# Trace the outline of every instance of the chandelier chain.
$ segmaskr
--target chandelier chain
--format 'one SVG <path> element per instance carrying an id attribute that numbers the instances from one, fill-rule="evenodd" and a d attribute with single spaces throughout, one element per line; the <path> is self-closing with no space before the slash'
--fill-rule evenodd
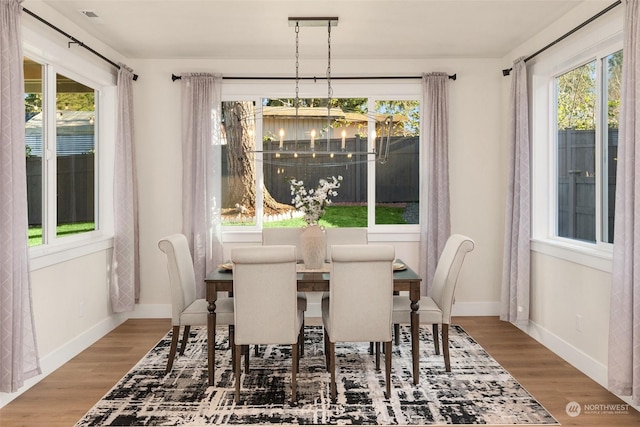
<path id="1" fill-rule="evenodd" d="M 295 98 L 294 102 L 295 112 L 295 142 L 297 148 L 298 134 L 298 129 L 299 107 L 299 22 L 296 22 L 295 29 L 296 38 L 295 41 L 295 72 L 296 76 L 295 81 Z"/>
<path id="2" fill-rule="evenodd" d="M 331 21 L 328 21 L 328 44 L 327 77 L 328 92 L 327 109 L 327 151 L 330 147 L 331 129 L 331 104 L 332 98 L 331 73 Z"/>

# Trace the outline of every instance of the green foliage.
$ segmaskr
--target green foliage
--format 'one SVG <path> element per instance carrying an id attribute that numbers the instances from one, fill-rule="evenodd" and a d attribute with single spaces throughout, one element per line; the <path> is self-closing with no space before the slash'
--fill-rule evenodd
<path id="1" fill-rule="evenodd" d="M 595 130 L 596 76 L 596 61 L 593 61 L 560 76 L 556 79 L 557 115 L 558 130 L 568 129 L 587 130 Z M 607 124 L 609 128 L 619 128 L 619 113 L 621 94 L 621 85 L 623 54 L 621 50 L 609 55 L 606 59 L 606 76 L 604 76 L 606 84 L 607 108 Z"/>
<path id="2" fill-rule="evenodd" d="M 595 85 L 595 66 L 596 62 L 593 61 L 560 76 L 556 79 L 557 103 L 557 122 L 558 130 L 568 129 L 589 130 L 595 129 L 595 100 L 596 96 Z"/>
<path id="3" fill-rule="evenodd" d="M 25 113 L 39 113 L 42 109 L 42 93 L 29 93 L 25 95 Z M 33 114 L 28 115 L 32 116 Z"/>
<path id="4" fill-rule="evenodd" d="M 56 99 L 56 106 L 57 110 L 84 111 L 95 111 L 95 97 L 94 92 L 79 93 L 75 92 L 73 93 L 58 93 Z"/>
<path id="5" fill-rule="evenodd" d="M 619 127 L 619 116 L 621 96 L 622 65 L 623 59 L 623 51 L 621 50 L 610 55 L 607 59 L 607 107 L 608 127 L 616 129 Z"/>
<path id="6" fill-rule="evenodd" d="M 384 114 L 390 114 L 402 117 L 406 117 L 407 121 L 398 121 L 394 122 L 393 131 L 392 135 L 399 136 L 415 136 L 419 135 L 420 116 L 419 101 L 411 100 L 405 100 L 403 101 L 376 101 L 375 106 L 376 112 Z"/>
<path id="7" fill-rule="evenodd" d="M 95 111 L 95 96 L 94 92 L 76 93 L 58 93 L 56 99 L 56 106 L 57 110 L 82 111 Z M 37 113 L 42 111 L 42 93 L 31 93 L 25 95 L 25 113 Z"/>

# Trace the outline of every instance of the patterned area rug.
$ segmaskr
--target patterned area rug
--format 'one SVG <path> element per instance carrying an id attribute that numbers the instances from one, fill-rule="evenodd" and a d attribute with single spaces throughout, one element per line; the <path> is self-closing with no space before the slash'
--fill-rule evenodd
<path id="1" fill-rule="evenodd" d="M 420 386 L 413 386 L 409 328 L 401 327 L 401 344 L 394 347 L 392 358 L 392 394 L 390 400 L 384 397 L 384 361 L 381 357 L 381 372 L 376 372 L 374 357 L 369 355 L 368 343 L 336 345 L 338 402 L 332 404 L 329 397 L 329 375 L 324 366 L 322 327 L 307 327 L 305 335 L 305 356 L 301 359 L 298 377 L 298 405 L 290 406 L 291 367 L 290 346 L 261 346 L 258 357 L 251 349 L 250 372 L 243 375 L 240 404 L 234 404 L 234 378 L 226 328 L 220 328 L 217 333 L 215 386 L 207 387 L 206 328 L 192 329 L 191 339 L 184 355 L 177 358 L 170 374 L 164 373 L 171 337 L 169 333 L 100 401 L 78 422 L 75 426 L 129 426 L 243 424 L 312 424 L 328 425 L 349 424 L 390 425 L 505 424 L 549 425 L 559 423 L 530 394 L 460 327 L 450 327 L 452 373 L 445 372 L 443 357 L 435 355 L 430 328 L 421 328 Z"/>

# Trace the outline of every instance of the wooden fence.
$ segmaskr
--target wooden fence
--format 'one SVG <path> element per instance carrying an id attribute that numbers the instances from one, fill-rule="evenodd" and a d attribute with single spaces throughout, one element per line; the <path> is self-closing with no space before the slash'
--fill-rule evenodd
<path id="1" fill-rule="evenodd" d="M 95 165 L 93 153 L 57 157 L 57 224 L 65 224 L 95 221 L 94 207 L 95 203 Z M 26 159 L 27 179 L 28 219 L 30 226 L 42 226 L 42 191 L 42 158 L 33 156 Z"/>
<path id="2" fill-rule="evenodd" d="M 291 178 L 303 181 L 307 189 L 316 187 L 320 179 L 333 176 L 342 176 L 343 180 L 337 196 L 332 199 L 334 203 L 367 203 L 367 170 L 369 163 L 365 155 L 353 156 L 350 162 L 338 164 L 344 160 L 344 156 L 337 156 L 332 159 L 326 155 L 318 155 L 314 158 L 308 155 L 303 159 L 291 159 L 290 154 L 276 158 L 274 154 L 264 154 L 266 161 L 262 162 L 265 186 L 273 197 L 281 203 L 290 204 L 292 199 L 289 182 Z M 393 137 L 390 145 L 388 161 L 383 164 L 376 163 L 376 202 L 381 203 L 394 203 L 417 202 L 419 198 L 419 145 L 418 137 Z M 363 152 L 367 150 L 367 139 L 354 138 L 347 141 L 348 146 Z M 222 188 L 227 188 L 228 172 L 226 149 L 223 145 L 222 160 L 223 175 Z M 340 140 L 333 140 L 331 148 L 339 151 Z M 285 147 L 287 153 L 293 153 L 294 147 Z M 327 150 L 324 142 L 319 150 Z M 305 146 L 305 141 L 299 141 L 299 146 Z"/>
<path id="3" fill-rule="evenodd" d="M 596 241 L 596 187 L 595 130 L 575 130 L 569 129 L 559 131 L 558 136 L 558 230 L 558 236 L 588 241 Z M 618 129 L 609 129 L 607 156 L 606 162 L 608 171 L 606 200 L 602 200 L 606 205 L 608 220 L 606 227 L 610 243 L 613 238 L 614 208 L 615 196 L 618 135 Z"/>

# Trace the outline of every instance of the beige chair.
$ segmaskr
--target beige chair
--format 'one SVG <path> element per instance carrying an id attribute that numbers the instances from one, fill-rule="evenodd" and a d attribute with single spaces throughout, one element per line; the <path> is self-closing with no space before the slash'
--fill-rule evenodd
<path id="1" fill-rule="evenodd" d="M 390 386 L 392 323 L 393 277 L 392 265 L 395 258 L 394 247 L 387 245 L 333 245 L 329 293 L 324 296 L 322 302 L 322 317 L 325 330 L 325 353 L 331 377 L 331 397 L 334 402 L 336 398 L 335 365 L 335 342 L 376 342 L 376 369 L 380 369 L 379 343 L 384 342 L 385 349 L 386 396 L 390 397 Z"/>
<path id="2" fill-rule="evenodd" d="M 451 372 L 449 349 L 448 329 L 451 322 L 451 313 L 454 302 L 454 296 L 457 280 L 466 254 L 474 249 L 475 244 L 473 240 L 463 235 L 452 234 L 447 241 L 438 262 L 434 276 L 430 296 L 421 297 L 419 304 L 419 310 L 420 324 L 433 324 L 433 331 L 434 345 L 436 354 L 440 354 L 438 338 L 438 324 L 442 325 L 442 332 L 443 352 L 446 372 Z M 410 323 L 411 303 L 407 296 L 395 296 L 393 304 L 393 323 Z"/>
<path id="3" fill-rule="evenodd" d="M 367 244 L 368 242 L 367 228 L 347 227 L 342 228 L 326 228 L 325 232 L 326 236 L 326 260 L 328 263 L 331 259 L 331 249 L 333 245 L 358 244 Z"/>
<path id="4" fill-rule="evenodd" d="M 303 229 L 299 227 L 277 227 L 273 228 L 264 228 L 262 231 L 262 245 L 268 246 L 277 245 L 291 245 L 295 246 L 296 260 L 299 264 L 303 261 L 301 248 L 300 245 L 300 236 Z M 305 312 L 307 308 L 307 296 L 305 292 L 297 292 L 298 303 Z M 255 347 L 255 354 L 257 355 L 259 350 L 257 344 Z M 304 357 L 304 347 L 302 347 L 300 356 Z M 303 333 L 304 331 L 304 324 L 303 326 Z"/>
<path id="5" fill-rule="evenodd" d="M 295 246 L 296 259 L 299 263 L 303 261 L 302 254 L 300 247 L 300 236 L 303 229 L 300 227 L 278 227 L 274 228 L 264 228 L 262 231 L 262 245 L 291 245 Z"/>
<path id="6" fill-rule="evenodd" d="M 301 344 L 304 310 L 298 302 L 297 293 L 297 281 L 295 247 L 289 245 L 240 247 L 231 249 L 231 258 L 234 270 L 233 286 L 234 292 L 235 338 L 236 353 L 235 360 L 236 387 L 235 402 L 239 401 L 241 377 L 240 360 L 240 347 L 255 344 L 292 344 L 292 404 L 297 401 L 296 377 L 299 361 L 299 348 Z M 248 352 L 245 356 L 245 370 L 248 369 Z"/>
<path id="7" fill-rule="evenodd" d="M 158 246 L 166 255 L 171 290 L 172 308 L 172 340 L 166 368 L 167 373 L 171 371 L 176 352 L 181 326 L 184 327 L 179 355 L 183 354 L 187 343 L 190 331 L 190 326 L 207 326 L 207 300 L 196 298 L 196 287 L 194 270 L 192 258 L 186 237 L 182 234 L 173 234 L 160 240 Z M 229 298 L 218 298 L 216 303 L 217 325 L 233 325 L 233 300 Z M 232 335 L 229 342 L 233 340 Z"/>

